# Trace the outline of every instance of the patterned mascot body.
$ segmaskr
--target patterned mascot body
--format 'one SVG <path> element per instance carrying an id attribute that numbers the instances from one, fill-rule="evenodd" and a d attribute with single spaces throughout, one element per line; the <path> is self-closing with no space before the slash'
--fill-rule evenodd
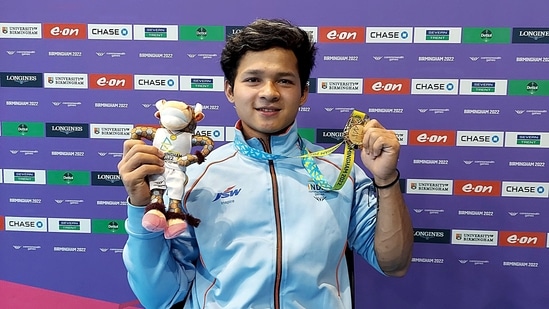
<path id="1" fill-rule="evenodd" d="M 181 204 L 184 188 L 188 181 L 186 173 L 186 167 L 194 163 L 202 163 L 207 155 L 213 150 L 214 143 L 209 137 L 194 134 L 197 122 L 201 121 L 204 117 L 200 103 L 196 104 L 194 109 L 182 101 L 174 101 L 158 100 L 156 106 L 155 117 L 160 120 L 160 128 L 148 127 L 135 127 L 131 133 L 131 139 L 140 139 L 144 138 L 152 141 L 152 144 L 164 153 L 164 174 L 149 175 L 149 184 L 151 192 L 151 201 L 146 208 L 142 223 L 147 230 L 155 232 L 164 231 L 165 238 L 170 239 L 176 237 L 186 230 L 187 223 L 196 227 L 200 223 L 199 219 L 193 217 L 189 214 L 184 213 Z M 169 206 L 166 210 L 163 198 L 165 192 L 169 199 Z M 193 146 L 202 146 L 202 150 L 191 154 Z"/>

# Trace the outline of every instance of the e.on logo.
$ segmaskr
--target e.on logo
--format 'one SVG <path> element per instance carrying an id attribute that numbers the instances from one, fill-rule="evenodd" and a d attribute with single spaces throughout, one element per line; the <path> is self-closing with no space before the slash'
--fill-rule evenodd
<path id="1" fill-rule="evenodd" d="M 454 180 L 454 194 L 457 195 L 480 196 L 500 196 L 501 192 L 501 182 L 497 181 L 475 180 Z"/>
<path id="2" fill-rule="evenodd" d="M 364 81 L 364 93 L 367 94 L 410 94 L 410 90 L 411 84 L 410 79 L 385 79 L 369 78 L 365 78 Z"/>
<path id="3" fill-rule="evenodd" d="M 319 27 L 318 34 L 318 38 L 320 43 L 365 43 L 365 27 Z"/>
<path id="4" fill-rule="evenodd" d="M 499 245 L 502 246 L 528 247 L 546 248 L 546 240 L 547 234 L 539 232 L 527 232 L 505 231 L 499 231 Z"/>
<path id="5" fill-rule="evenodd" d="M 456 138 L 456 132 L 447 130 L 442 131 L 434 130 L 409 130 L 409 145 L 430 146 L 454 146 Z"/>
<path id="6" fill-rule="evenodd" d="M 87 39 L 87 24 L 43 24 L 43 37 L 49 39 Z"/>
<path id="7" fill-rule="evenodd" d="M 89 87 L 92 89 L 115 90 L 133 90 L 133 76 L 129 74 L 89 74 Z"/>

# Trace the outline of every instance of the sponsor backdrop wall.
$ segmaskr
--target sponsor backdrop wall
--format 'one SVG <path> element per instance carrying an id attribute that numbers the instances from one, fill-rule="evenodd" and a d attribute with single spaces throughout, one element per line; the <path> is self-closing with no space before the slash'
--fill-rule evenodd
<path id="1" fill-rule="evenodd" d="M 0 16 L 0 308 L 117 308 L 140 307 L 127 284 L 121 252 L 127 236 L 124 227 L 126 195 L 116 170 L 124 140 L 134 125 L 155 125 L 154 101 L 163 98 L 203 104 L 206 116 L 197 133 L 212 137 L 218 145 L 233 139 L 234 109 L 224 98 L 222 74 L 218 64 L 224 40 L 256 17 L 284 17 L 305 28 L 319 44 L 318 62 L 310 81 L 311 98 L 298 115 L 302 136 L 329 147 L 341 141 L 341 129 L 353 109 L 362 110 L 396 132 L 402 145 L 400 164 L 402 184 L 414 223 L 416 241 L 410 274 L 402 279 L 388 279 L 374 272 L 361 259 L 356 259 L 356 308 L 546 308 L 549 271 L 547 255 L 549 177 L 547 171 L 549 140 L 548 114 L 549 84 L 549 26 L 545 14 L 549 9 L 548 1 L 373 1 L 369 0 L 248 2 L 244 1 L 99 1 L 79 2 L 30 0 L 1 2 Z"/>

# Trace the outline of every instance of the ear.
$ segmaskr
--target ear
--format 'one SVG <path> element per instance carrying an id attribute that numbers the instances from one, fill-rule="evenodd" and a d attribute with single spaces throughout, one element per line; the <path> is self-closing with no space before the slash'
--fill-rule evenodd
<path id="1" fill-rule="evenodd" d="M 302 96 L 301 94 L 300 102 L 300 106 L 304 105 L 306 102 L 308 98 L 309 90 L 309 86 L 307 85 L 304 89 Z"/>
<path id="2" fill-rule="evenodd" d="M 154 115 L 157 119 L 160 119 L 160 112 L 158 111 L 156 111 Z"/>
<path id="3" fill-rule="evenodd" d="M 230 85 L 228 80 L 225 80 L 224 85 L 224 91 L 227 98 L 230 103 L 234 103 L 234 94 L 233 87 Z"/>
<path id="4" fill-rule="evenodd" d="M 194 117 L 196 122 L 198 122 L 204 119 L 205 115 L 201 112 L 199 113 L 195 113 L 195 116 Z"/>
<path id="5" fill-rule="evenodd" d="M 166 100 L 164 99 L 160 99 L 162 100 L 158 100 L 155 104 L 155 105 L 157 109 L 157 110 L 161 110 L 166 102 Z"/>

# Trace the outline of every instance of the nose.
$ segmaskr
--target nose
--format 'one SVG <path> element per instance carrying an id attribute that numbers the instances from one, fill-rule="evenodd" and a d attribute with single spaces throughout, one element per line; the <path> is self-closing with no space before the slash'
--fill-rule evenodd
<path id="1" fill-rule="evenodd" d="M 276 85 L 276 82 L 270 81 L 266 81 L 261 89 L 260 93 L 260 97 L 270 102 L 276 102 L 280 98 L 280 94 Z"/>

